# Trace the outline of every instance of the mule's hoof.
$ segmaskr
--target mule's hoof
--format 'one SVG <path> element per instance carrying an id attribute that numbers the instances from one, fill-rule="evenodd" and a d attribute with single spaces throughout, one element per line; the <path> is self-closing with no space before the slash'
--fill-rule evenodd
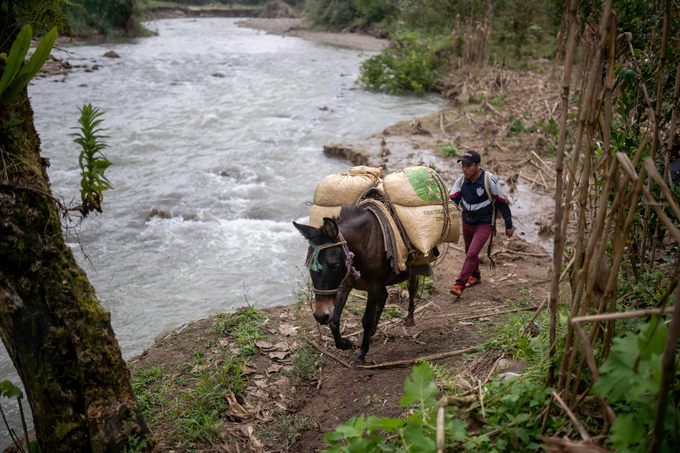
<path id="1" fill-rule="evenodd" d="M 361 360 L 361 361 L 356 359 L 352 362 L 351 367 L 353 369 L 357 369 L 362 366 L 365 365 L 365 361 Z"/>
<path id="2" fill-rule="evenodd" d="M 407 327 L 411 327 L 415 326 L 415 320 L 412 318 L 409 318 L 405 319 L 404 325 Z"/>
<path id="3" fill-rule="evenodd" d="M 339 343 L 336 347 L 341 350 L 346 350 L 351 349 L 353 345 L 351 341 L 347 339 L 343 338 Z"/>

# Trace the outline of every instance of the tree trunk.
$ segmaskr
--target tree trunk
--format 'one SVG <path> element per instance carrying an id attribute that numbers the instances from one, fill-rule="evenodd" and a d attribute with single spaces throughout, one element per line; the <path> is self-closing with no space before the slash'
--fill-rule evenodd
<path id="1" fill-rule="evenodd" d="M 119 452 L 132 445 L 131 440 L 149 439 L 145 449 L 151 449 L 153 442 L 130 385 L 130 373 L 122 356 L 110 322 L 110 314 L 99 303 L 85 273 L 78 265 L 62 234 L 59 207 L 52 197 L 47 172 L 48 160 L 40 157 L 40 141 L 34 126 L 32 109 L 25 90 L 11 103 L 10 112 L 0 119 L 0 335 L 22 380 L 33 415 L 37 436 L 43 452 Z"/>

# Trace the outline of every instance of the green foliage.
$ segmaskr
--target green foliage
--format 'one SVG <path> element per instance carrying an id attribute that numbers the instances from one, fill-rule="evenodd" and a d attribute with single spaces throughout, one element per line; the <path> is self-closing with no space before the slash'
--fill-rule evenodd
<path id="1" fill-rule="evenodd" d="M 132 389 L 136 396 L 140 410 L 146 418 L 154 414 L 156 410 L 155 406 L 162 404 L 163 400 L 162 395 L 162 389 L 157 385 L 155 385 L 157 381 L 165 378 L 165 373 L 163 365 L 161 365 L 148 370 L 139 370 L 131 380 Z"/>
<path id="2" fill-rule="evenodd" d="M 458 451 L 467 450 L 485 452 L 538 451 L 540 447 L 538 436 L 543 433 L 540 423 L 536 424 L 531 414 L 542 411 L 548 404 L 552 389 L 546 387 L 541 376 L 529 375 L 523 378 L 504 382 L 494 382 L 486 387 L 485 408 L 485 432 L 471 434 L 467 432 L 465 419 L 468 415 L 456 414 L 455 409 L 447 409 L 445 416 L 446 451 Z M 400 401 L 405 409 L 413 408 L 413 414 L 400 418 L 386 418 L 362 415 L 351 419 L 324 437 L 331 446 L 326 452 L 368 452 L 373 453 L 390 451 L 407 452 L 435 452 L 436 421 L 438 405 L 434 397 L 439 391 L 433 380 L 433 367 L 425 363 L 414 369 L 405 386 L 405 395 Z M 551 416 L 548 421 L 549 432 L 554 433 L 563 428 L 564 421 Z"/>
<path id="3" fill-rule="evenodd" d="M 382 315 L 383 317 L 388 319 L 397 318 L 402 318 L 404 317 L 404 313 L 399 308 L 395 307 L 391 307 L 385 310 L 384 310 Z"/>
<path id="4" fill-rule="evenodd" d="M 292 374 L 304 380 L 312 379 L 317 368 L 322 367 L 326 364 L 324 357 L 309 346 L 304 345 L 295 352 L 295 354 L 291 357 L 291 361 L 293 368 Z"/>
<path id="5" fill-rule="evenodd" d="M 16 397 L 19 406 L 21 419 L 24 430 L 24 435 L 27 442 L 28 440 L 28 434 L 26 428 L 26 422 L 21 400 L 22 400 L 24 396 L 21 390 L 6 379 L 5 381 L 0 382 L 0 395 L 7 398 L 11 398 Z M 7 429 L 14 443 L 17 447 L 17 451 L 24 451 L 18 440 L 9 425 L 1 406 L 0 407 L 0 412 Z M 29 449 L 29 453 L 40 453 L 41 449 L 37 440 L 29 443 L 28 445 Z"/>
<path id="6" fill-rule="evenodd" d="M 297 281 L 297 288 L 292 290 L 292 294 L 295 308 L 299 311 L 303 305 L 311 304 L 314 299 L 313 285 L 308 272 L 303 272 L 297 265 L 296 267 L 302 278 L 302 282 Z"/>
<path id="7" fill-rule="evenodd" d="M 23 28 L 13 43 L 4 69 L 0 81 L 0 106 L 6 106 L 21 92 L 42 67 L 50 53 L 57 36 L 57 28 L 55 27 L 43 38 L 27 64 L 24 64 L 24 59 L 28 52 L 33 34 L 31 26 L 27 24 Z"/>
<path id="8" fill-rule="evenodd" d="M 360 69 L 361 74 L 357 82 L 372 90 L 377 90 L 392 94 L 403 94 L 409 92 L 420 95 L 436 89 L 435 80 L 442 72 L 437 68 L 438 56 L 431 51 L 432 38 L 426 35 L 420 35 L 411 33 L 395 34 L 395 50 L 387 49 L 363 62 Z"/>
<path id="9" fill-rule="evenodd" d="M 384 20 L 390 9 L 390 2 L 386 0 L 355 0 L 357 14 L 368 22 L 374 23 L 378 23 Z"/>
<path id="10" fill-rule="evenodd" d="M 453 142 L 449 142 L 443 147 L 442 152 L 445 157 L 461 157 L 462 155 L 461 153 Z"/>
<path id="11" fill-rule="evenodd" d="M 634 301 L 635 306 L 639 308 L 655 307 L 671 284 L 670 269 L 655 268 L 651 272 L 645 273 L 640 275 L 638 280 L 629 281 L 624 278 L 620 279 L 618 290 L 620 294 L 627 294 L 629 299 Z"/>
<path id="12" fill-rule="evenodd" d="M 528 44 L 538 42 L 543 38 L 543 28 L 535 23 L 536 17 L 545 17 L 545 13 L 544 8 L 545 2 L 537 0 L 501 0 L 495 4 L 494 11 L 496 15 L 495 25 L 494 29 L 495 35 L 495 39 L 498 43 L 514 50 L 515 57 L 521 60 L 522 56 L 523 47 Z"/>
<path id="13" fill-rule="evenodd" d="M 425 362 L 419 366 L 414 367 L 413 372 L 407 380 L 404 388 L 405 394 L 399 401 L 403 408 L 407 408 L 419 403 L 420 410 L 430 409 L 436 405 L 435 397 L 439 390 L 432 379 L 433 374 L 429 364 Z"/>
<path id="14" fill-rule="evenodd" d="M 77 34 L 84 35 L 99 31 L 109 36 L 114 36 L 117 30 L 127 30 L 135 20 L 137 12 L 137 4 L 136 0 L 77 0 L 76 4 L 65 6 L 64 11 L 66 16 L 72 24 Z"/>
<path id="15" fill-rule="evenodd" d="M 625 453 L 644 452 L 648 449 L 649 437 L 655 418 L 654 412 L 656 408 L 661 376 L 663 354 L 668 333 L 667 326 L 656 317 L 650 322 L 641 326 L 639 333 L 630 333 L 622 338 L 615 339 L 611 354 L 605 363 L 600 368 L 600 378 L 591 390 L 593 394 L 609 397 L 609 402 L 617 413 L 617 418 L 611 429 L 612 434 L 608 440 L 612 448 Z M 679 441 L 674 420 L 678 420 L 679 415 L 677 407 L 669 403 L 666 413 L 662 451 L 672 451 L 670 444 L 678 445 Z M 675 383 L 680 379 L 680 374 L 676 366 Z M 678 397 L 677 387 L 671 391 Z"/>
<path id="16" fill-rule="evenodd" d="M 292 446 L 302 433 L 313 428 L 314 424 L 309 419 L 289 414 L 281 414 L 275 418 L 275 420 L 265 425 L 258 425 L 254 431 L 255 436 L 267 445 L 274 446 L 279 450 Z"/>
<path id="17" fill-rule="evenodd" d="M 257 340 L 266 338 L 263 333 L 261 328 L 263 324 L 267 319 L 265 315 L 253 307 L 248 306 L 235 313 L 226 315 L 222 315 L 222 321 L 215 327 L 215 331 L 220 334 L 228 334 L 234 337 L 234 345 L 241 349 L 240 356 L 246 358 L 256 354 L 258 350 L 254 344 Z"/>
<path id="18" fill-rule="evenodd" d="M 333 29 L 343 28 L 352 22 L 357 16 L 357 12 L 355 0 L 306 0 L 306 5 L 308 12 L 307 20 L 311 25 L 319 27 L 329 27 Z"/>
<path id="19" fill-rule="evenodd" d="M 74 142 L 82 146 L 82 150 L 79 157 L 79 163 L 81 170 L 81 198 L 82 204 L 80 209 L 83 216 L 87 216 L 89 212 L 96 211 L 101 213 L 101 203 L 103 199 L 103 191 L 113 188 L 104 174 L 106 170 L 111 164 L 100 151 L 109 146 L 101 140 L 108 137 L 99 134 L 103 131 L 99 127 L 103 120 L 98 118 L 103 114 L 97 108 L 93 108 L 91 103 L 80 108 L 81 116 L 78 122 L 81 124 L 81 133 L 71 134 L 77 137 Z"/>

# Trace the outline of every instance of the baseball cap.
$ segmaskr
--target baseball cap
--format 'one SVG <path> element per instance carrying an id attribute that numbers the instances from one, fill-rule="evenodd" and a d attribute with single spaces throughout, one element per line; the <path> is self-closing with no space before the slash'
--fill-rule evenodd
<path id="1" fill-rule="evenodd" d="M 481 161 L 480 155 L 475 151 L 473 150 L 469 150 L 463 154 L 462 158 L 457 161 L 459 163 L 463 162 L 468 164 L 471 163 L 480 163 Z"/>

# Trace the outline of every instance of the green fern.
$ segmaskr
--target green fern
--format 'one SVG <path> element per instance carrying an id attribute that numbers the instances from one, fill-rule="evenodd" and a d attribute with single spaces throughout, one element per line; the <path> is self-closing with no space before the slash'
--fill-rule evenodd
<path id="1" fill-rule="evenodd" d="M 66 6 L 73 8 L 78 8 L 79 6 L 67 0 L 44 0 L 36 2 L 21 2 L 15 6 L 17 11 L 14 17 L 22 17 L 22 22 L 16 25 L 19 27 L 29 24 L 33 25 L 39 31 L 44 32 L 55 27 L 60 31 L 67 32 L 72 38 L 73 36 L 70 22 L 64 13 L 63 8 Z"/>

